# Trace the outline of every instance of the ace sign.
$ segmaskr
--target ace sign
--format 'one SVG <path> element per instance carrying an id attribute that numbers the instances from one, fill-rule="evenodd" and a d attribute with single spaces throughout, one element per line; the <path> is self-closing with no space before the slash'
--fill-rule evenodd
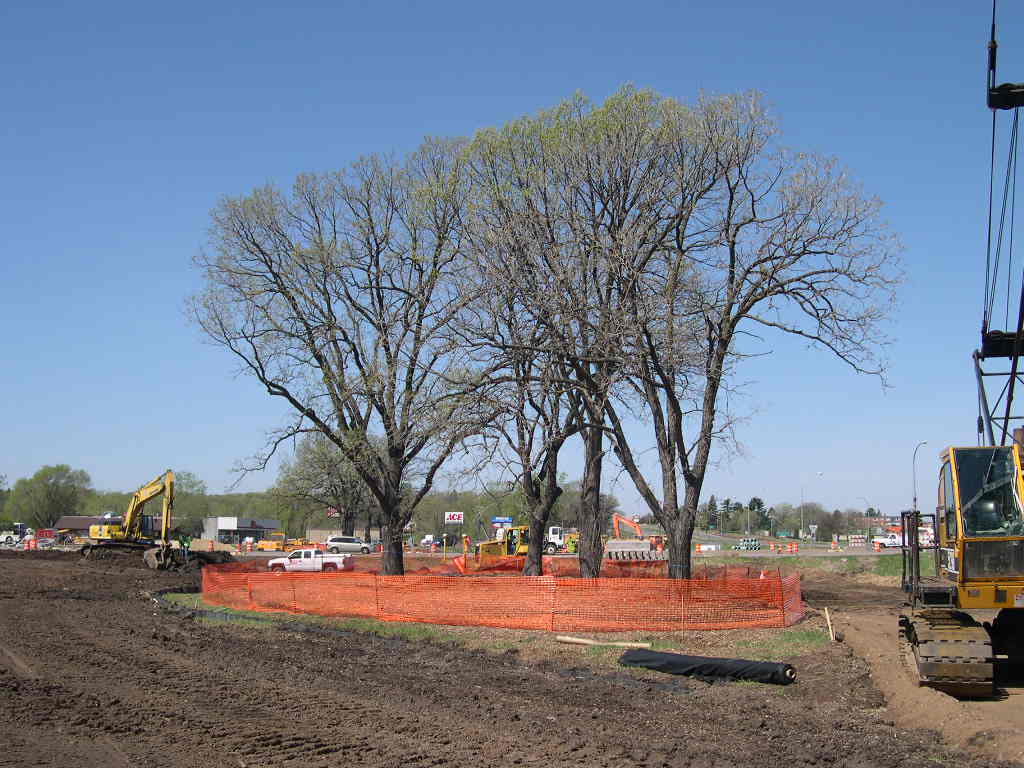
<path id="1" fill-rule="evenodd" d="M 464 521 L 464 512 L 446 512 L 444 522 L 448 525 L 461 525 Z"/>

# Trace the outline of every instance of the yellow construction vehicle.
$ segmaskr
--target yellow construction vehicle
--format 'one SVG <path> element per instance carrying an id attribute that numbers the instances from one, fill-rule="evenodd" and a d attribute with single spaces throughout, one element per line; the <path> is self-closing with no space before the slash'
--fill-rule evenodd
<path id="1" fill-rule="evenodd" d="M 987 263 L 980 348 L 973 355 L 978 397 L 978 447 L 948 447 L 941 454 L 936 513 L 922 515 L 917 508 L 916 488 L 912 510 L 902 515 L 903 588 L 910 594 L 910 609 L 900 616 L 901 638 L 917 670 L 919 683 L 959 697 L 994 696 L 996 676 L 1002 666 L 1010 667 L 1024 660 L 1024 479 L 1021 450 L 1024 429 L 1011 426 L 1023 417 L 1014 414 L 1014 394 L 1024 368 L 1024 291 L 1018 306 L 1015 328 L 992 330 L 995 300 L 1005 293 L 1009 320 L 1010 299 L 1018 294 L 1012 285 L 1001 286 L 998 259 L 1002 249 L 1003 227 L 993 228 L 991 207 L 988 224 L 999 240 L 989 243 L 989 256 L 996 255 L 995 265 Z M 995 17 L 988 52 L 987 106 L 993 110 L 992 152 L 994 156 L 997 110 L 1017 110 L 1024 105 L 1024 84 L 996 84 Z M 922 574 L 921 550 L 932 551 L 935 562 L 928 576 Z M 998 611 L 992 622 L 980 622 L 969 611 Z M 1004 197 L 1002 208 L 1012 222 L 1014 200 Z M 933 531 L 924 545 L 919 531 L 924 521 Z M 1011 139 L 1016 158 L 1018 135 L 1014 130 Z M 1017 167 L 1012 162 L 1006 170 L 1007 180 Z"/>
<path id="2" fill-rule="evenodd" d="M 155 551 L 147 552 L 146 563 L 152 567 L 166 567 L 176 560 L 169 537 L 172 516 L 174 493 L 174 474 L 170 469 L 135 492 L 121 521 L 95 524 L 89 527 L 89 536 L 80 551 L 83 556 L 89 557 L 110 549 Z M 148 501 L 163 495 L 163 504 L 159 530 L 148 531 L 144 529 L 143 511 Z"/>
<path id="3" fill-rule="evenodd" d="M 500 529 L 496 538 L 479 544 L 478 555 L 505 556 L 518 556 L 527 554 L 529 547 L 529 526 L 513 526 Z"/>
<path id="4" fill-rule="evenodd" d="M 903 534 L 904 588 L 911 595 L 911 610 L 900 616 L 901 631 L 916 664 L 921 684 L 961 697 L 993 696 L 995 664 L 1004 658 L 1008 664 L 1024 656 L 1024 478 L 1020 445 L 1015 445 L 949 448 L 942 453 L 936 514 L 926 516 L 915 510 L 904 513 L 903 531 L 917 532 L 922 520 L 935 531 L 935 544 L 923 545 L 919 536 Z M 920 552 L 932 550 L 936 559 L 932 574 L 922 575 Z M 980 623 L 967 612 L 975 610 L 999 610 L 992 623 Z"/>
<path id="5" fill-rule="evenodd" d="M 286 541 L 286 533 L 283 531 L 274 531 L 266 538 L 256 542 L 255 547 L 256 551 L 284 551 Z"/>

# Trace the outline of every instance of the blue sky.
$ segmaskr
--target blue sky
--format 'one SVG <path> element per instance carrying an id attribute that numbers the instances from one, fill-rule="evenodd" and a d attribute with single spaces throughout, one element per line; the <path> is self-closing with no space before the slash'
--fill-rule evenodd
<path id="1" fill-rule="evenodd" d="M 209 212 L 220 196 L 242 194 L 267 181 L 287 185 L 297 172 L 337 170 L 365 152 L 411 150 L 424 135 L 463 135 L 551 105 L 579 90 L 599 101 L 627 81 L 687 101 L 702 91 L 762 90 L 781 122 L 785 145 L 837 156 L 868 192 L 884 200 L 886 218 L 904 242 L 907 279 L 891 326 L 889 390 L 794 340 L 771 338 L 774 355 L 744 364 L 744 454 L 725 459 L 707 480 L 705 495 L 797 502 L 802 494 L 831 508 L 871 504 L 893 513 L 911 502 L 911 452 L 924 439 L 916 473 L 923 508 L 932 505 L 938 451 L 946 444 L 974 444 L 975 393 L 970 354 L 978 343 L 983 285 L 990 114 L 984 106 L 984 69 L 990 10 L 982 3 L 942 2 L 716 2 L 323 3 L 4 3 L 0 9 L 0 233 L 0 361 L 0 471 L 12 482 L 45 464 L 64 463 L 89 471 L 97 488 L 131 490 L 167 467 L 194 471 L 217 493 L 232 482 L 231 465 L 256 451 L 284 411 L 184 321 L 183 300 L 199 285 L 190 260 L 204 242 Z M 1007 3 L 1000 17 L 1000 80 L 1024 80 L 1024 13 Z M 641 511 L 629 481 L 608 471 L 608 488 L 631 510 Z M 247 477 L 240 488 L 258 490 L 274 482 L 273 472 Z M 580 466 L 576 445 L 563 459 L 570 474 Z"/>

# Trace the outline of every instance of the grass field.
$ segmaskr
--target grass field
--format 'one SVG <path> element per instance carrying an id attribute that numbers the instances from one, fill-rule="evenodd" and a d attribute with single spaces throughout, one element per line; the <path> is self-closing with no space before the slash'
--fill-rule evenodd
<path id="1" fill-rule="evenodd" d="M 754 569 L 768 568 L 781 570 L 784 574 L 796 571 L 821 571 L 853 575 L 860 574 L 871 574 L 899 581 L 902 570 L 902 558 L 897 554 L 877 555 L 873 554 L 853 555 L 808 556 L 746 557 L 729 554 L 706 556 L 697 561 L 697 569 L 704 563 L 711 565 L 744 565 Z M 921 569 L 924 574 L 930 573 L 934 567 L 934 556 L 930 552 L 921 554 Z"/>

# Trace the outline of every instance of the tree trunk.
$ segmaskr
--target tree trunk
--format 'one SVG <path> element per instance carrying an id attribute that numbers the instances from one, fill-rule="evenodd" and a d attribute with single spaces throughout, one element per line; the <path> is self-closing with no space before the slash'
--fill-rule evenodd
<path id="1" fill-rule="evenodd" d="M 687 579 L 691 577 L 692 562 L 691 557 L 691 543 L 694 526 L 694 508 L 684 507 L 671 525 L 667 532 L 669 536 L 669 549 L 668 572 L 669 578 L 680 579 Z"/>
<path id="2" fill-rule="evenodd" d="M 381 530 L 381 539 L 383 546 L 383 574 L 388 575 L 404 575 L 404 557 L 403 542 L 405 525 L 408 521 L 401 512 L 401 501 L 397 499 L 392 503 L 382 504 L 379 519 Z"/>
<path id="3" fill-rule="evenodd" d="M 372 510 L 368 509 L 366 515 L 366 522 L 364 530 L 364 541 L 370 544 L 371 540 L 372 516 Z"/>
<path id="4" fill-rule="evenodd" d="M 342 534 L 346 536 L 354 536 L 355 526 L 355 512 L 347 510 L 343 512 L 342 523 Z"/>
<path id="5" fill-rule="evenodd" d="M 542 576 L 543 564 L 544 531 L 547 515 L 537 516 L 542 511 L 537 509 L 536 513 L 531 513 L 529 519 L 529 546 L 523 573 L 528 576 Z"/>
<path id="6" fill-rule="evenodd" d="M 603 431 L 597 428 L 588 428 L 581 431 L 585 452 L 585 461 L 581 492 L 579 555 L 581 577 L 586 578 L 596 578 L 600 576 L 604 545 L 602 539 L 605 524 L 604 515 L 600 502 L 600 493 L 603 450 Z"/>
<path id="7" fill-rule="evenodd" d="M 679 511 L 674 520 L 669 521 L 667 532 L 669 536 L 669 578 L 687 579 L 692 577 L 692 564 L 691 551 L 692 537 L 695 526 L 700 488 L 687 482 L 684 505 Z M 696 482 L 696 477 L 690 479 Z"/>

